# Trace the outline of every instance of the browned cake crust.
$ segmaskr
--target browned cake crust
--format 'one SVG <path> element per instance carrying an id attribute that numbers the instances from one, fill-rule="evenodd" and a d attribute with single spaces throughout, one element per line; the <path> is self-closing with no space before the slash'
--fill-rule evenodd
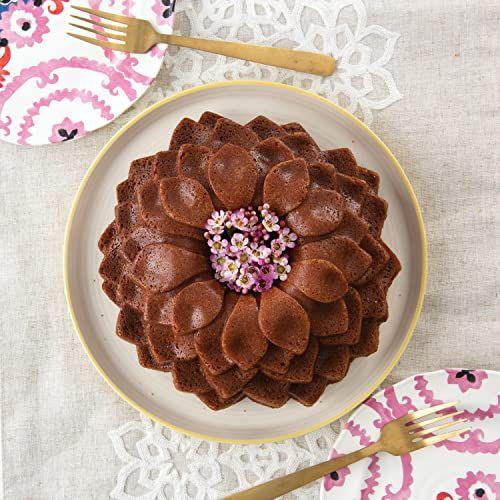
<path id="1" fill-rule="evenodd" d="M 397 258 L 380 237 L 387 212 L 387 202 L 378 196 L 379 175 L 358 165 L 349 148 L 322 151 L 298 122 L 281 126 L 260 115 L 244 126 L 207 111 L 197 122 L 185 117 L 174 130 L 168 150 L 132 162 L 128 178 L 118 185 L 115 218 L 102 235 L 98 245 L 104 256 L 99 271 L 104 280 L 102 289 L 120 308 L 116 329 L 117 336 L 136 345 L 139 363 L 146 368 L 171 372 L 177 390 L 194 393 L 212 410 L 224 409 L 246 397 L 273 408 L 284 405 L 290 397 L 309 407 L 317 401 L 327 386 L 344 378 L 354 357 L 368 356 L 378 349 L 379 325 L 388 319 L 387 290 L 402 267 Z M 213 210 L 231 210 L 266 203 L 298 235 L 297 245 L 290 253 L 291 270 L 287 279 L 267 291 L 245 295 L 232 291 L 214 279 L 209 259 L 210 252 L 203 235 L 205 222 Z"/>

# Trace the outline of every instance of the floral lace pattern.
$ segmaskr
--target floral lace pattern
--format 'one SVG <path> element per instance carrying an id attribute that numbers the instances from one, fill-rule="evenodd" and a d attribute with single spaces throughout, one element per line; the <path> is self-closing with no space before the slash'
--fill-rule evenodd
<path id="1" fill-rule="evenodd" d="M 171 48 L 158 82 L 140 101 L 141 108 L 154 103 L 173 92 L 208 82 L 230 79 L 256 79 L 282 82 L 308 89 L 335 101 L 369 124 L 374 120 L 373 112 L 383 109 L 402 98 L 391 73 L 385 67 L 392 57 L 399 34 L 369 23 L 369 16 L 362 0 L 316 0 L 313 4 L 302 0 L 244 0 L 237 2 L 230 0 L 205 0 L 201 2 L 181 2 L 176 5 L 177 18 L 186 35 L 233 40 L 237 39 L 252 43 L 295 48 L 299 50 L 318 50 L 331 53 L 337 59 L 337 69 L 332 77 L 323 78 L 206 54 L 192 50 Z M 339 421 L 301 438 L 282 442 L 247 446 L 212 443 L 198 440 L 164 428 L 141 415 L 140 419 L 131 421 L 109 432 L 114 449 L 122 464 L 110 496 L 115 499 L 219 498 L 280 475 L 288 473 L 325 459 L 340 426 Z M 316 498 L 319 487 L 318 483 L 293 494 L 289 498 Z M 131 117 L 127 113 L 117 120 L 124 123 Z"/>
<path id="2" fill-rule="evenodd" d="M 230 0 L 209 0 L 201 2 L 184 2 L 177 5 L 177 27 L 191 36 L 229 40 L 240 40 L 251 43 L 311 51 L 319 51 L 332 54 L 337 62 L 337 69 L 331 77 L 320 77 L 213 55 L 187 49 L 170 48 L 166 61 L 166 81 L 149 94 L 150 105 L 170 93 L 205 83 L 230 79 L 252 79 L 281 82 L 308 89 L 330 99 L 344 107 L 368 124 L 373 122 L 373 113 L 389 106 L 402 97 L 390 72 L 386 66 L 391 59 L 400 34 L 369 23 L 369 16 L 362 0 L 317 0 L 313 3 L 302 0 L 244 0 L 237 2 Z"/>
<path id="3" fill-rule="evenodd" d="M 118 473 L 116 484 L 110 494 L 113 499 L 139 499 L 157 500 L 198 498 L 203 499 L 215 499 L 244 489 L 276 476 L 290 473 L 300 468 L 313 464 L 326 455 L 333 444 L 335 435 L 331 427 L 326 427 L 302 438 L 261 445 L 231 445 L 208 442 L 195 439 L 165 428 L 141 414 L 140 419 L 129 422 L 109 432 L 115 452 L 123 464 Z M 319 488 L 316 483 L 303 491 L 313 494 Z"/>

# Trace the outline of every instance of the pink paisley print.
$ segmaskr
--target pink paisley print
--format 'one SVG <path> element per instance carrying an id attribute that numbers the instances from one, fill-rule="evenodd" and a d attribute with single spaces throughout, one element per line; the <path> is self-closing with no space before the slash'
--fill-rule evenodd
<path id="1" fill-rule="evenodd" d="M 444 484 L 436 483 L 435 490 L 424 490 L 434 499 L 452 498 L 455 500 L 479 498 L 486 499 L 500 499 L 500 484 L 489 469 L 498 470 L 498 457 L 500 453 L 500 439 L 488 439 L 492 432 L 495 438 L 495 424 L 488 421 L 497 417 L 500 412 L 500 397 L 498 393 L 498 373 L 481 370 L 456 370 L 448 369 L 428 374 L 418 375 L 399 384 L 387 388 L 365 401 L 363 412 L 357 412 L 347 424 L 345 428 L 354 439 L 349 441 L 355 450 L 357 442 L 364 446 L 370 445 L 373 429 L 379 429 L 388 422 L 424 406 L 435 405 L 450 400 L 450 396 L 459 392 L 464 395 L 457 408 L 446 409 L 445 413 L 469 406 L 469 410 L 465 410 L 465 414 L 470 423 L 479 422 L 469 431 L 464 433 L 459 437 L 434 445 L 435 455 L 440 461 L 435 463 L 446 470 L 446 460 L 453 461 L 455 469 L 462 464 L 469 468 L 471 462 L 481 464 L 479 471 L 464 471 L 462 476 L 457 481 L 458 486 L 454 492 L 449 491 L 449 475 L 443 474 Z M 370 474 L 361 491 L 344 490 L 361 479 L 359 471 L 348 470 L 353 479 L 342 478 L 343 488 L 326 478 L 324 484 L 330 488 L 338 486 L 333 497 L 349 498 L 353 495 L 357 498 L 370 499 L 379 498 L 383 500 L 407 500 L 420 491 L 416 481 L 416 468 L 421 475 L 424 463 L 411 455 L 402 455 L 401 460 L 401 470 L 397 474 L 394 468 L 389 476 L 384 460 L 383 465 L 375 455 L 368 467 Z M 473 409 L 480 403 L 490 402 L 493 398 L 496 402 L 490 404 L 487 410 Z M 485 397 L 479 399 L 474 393 L 485 392 Z M 432 470 L 431 475 L 439 478 L 439 472 Z M 446 391 L 447 386 L 453 386 L 450 395 Z M 496 374 L 488 385 L 484 382 Z M 394 484 L 400 484 L 399 489 L 394 488 Z"/>
<path id="2" fill-rule="evenodd" d="M 5 104 L 25 83 L 33 78 L 38 78 L 37 85 L 40 89 L 49 84 L 53 84 L 57 82 L 59 77 L 54 71 L 61 68 L 75 68 L 84 69 L 100 73 L 108 77 L 108 82 L 103 81 L 101 84 L 103 88 L 107 89 L 110 94 L 114 96 L 118 95 L 118 89 L 122 90 L 131 102 L 136 98 L 136 92 L 129 81 L 125 79 L 124 75 L 116 70 L 112 67 L 87 58 L 77 57 L 73 57 L 70 59 L 63 58 L 59 59 L 52 59 L 35 66 L 23 69 L 20 74 L 9 83 L 0 94 L 0 117 Z M 10 116 L 4 119 L 0 118 L 0 128 L 9 133 L 9 124 Z"/>
<path id="3" fill-rule="evenodd" d="M 62 142 L 73 139 L 84 134 L 85 133 L 83 121 L 78 122 L 74 122 L 67 117 L 61 122 L 53 125 L 52 131 L 52 135 L 49 137 L 49 141 L 53 143 Z"/>
<path id="4" fill-rule="evenodd" d="M 484 433 L 481 429 L 475 429 L 471 431 L 467 431 L 462 435 L 467 437 L 459 441 L 451 440 L 447 440 L 434 446 L 439 447 L 443 447 L 451 451 L 457 451 L 461 453 L 467 452 L 472 454 L 483 453 L 496 455 L 500 450 L 500 438 L 493 441 L 483 441 Z"/>
<path id="5" fill-rule="evenodd" d="M 378 484 L 378 479 L 380 476 L 379 472 L 380 468 L 378 464 L 379 459 L 376 454 L 370 457 L 370 463 L 367 467 L 371 474 L 365 481 L 365 488 L 360 492 L 361 496 L 361 500 L 368 500 L 370 496 L 374 493 L 375 488 Z M 356 425 L 350 421 L 346 425 L 346 430 L 353 436 L 359 438 L 359 443 L 365 447 L 373 443 L 373 441 L 369 438 L 365 429 L 362 429 L 360 425 Z"/>
<path id="6" fill-rule="evenodd" d="M 486 372 L 479 370 L 445 370 L 448 375 L 448 385 L 456 384 L 459 388 L 462 393 L 472 389 L 480 389 L 483 381 L 489 377 Z"/>
<path id="7" fill-rule="evenodd" d="M 413 470 L 411 457 L 412 456 L 408 455 L 401 456 L 402 472 L 402 483 L 401 487 L 398 491 L 394 493 L 391 491 L 392 487 L 392 484 L 388 484 L 385 489 L 386 494 L 381 500 L 406 500 L 411 498 L 411 487 L 414 481 L 412 476 Z"/>
<path id="8" fill-rule="evenodd" d="M 455 490 L 455 494 L 459 495 L 459 500 L 466 500 L 479 498 L 486 499 L 496 499 L 500 498 L 500 482 L 496 481 L 496 477 L 495 474 L 486 474 L 481 471 L 475 472 L 469 471 L 464 478 L 459 478 L 457 481 L 458 486 Z"/>
<path id="9" fill-rule="evenodd" d="M 110 51 L 100 51 L 82 42 L 68 39 L 65 34 L 68 28 L 66 16 L 62 15 L 66 10 L 71 0 L 44 0 L 38 3 L 31 0 L 18 0 L 3 6 L 0 16 L 0 135 L 10 142 L 37 144 L 64 141 L 79 137 L 105 124 L 120 114 L 145 91 L 154 79 L 159 68 L 166 49 L 165 45 L 158 46 L 146 54 L 134 55 Z M 110 8 L 125 15 L 154 19 L 161 0 L 105 0 L 84 0 L 83 5 L 105 10 Z M 71 101 L 70 97 L 78 89 L 81 98 L 74 98 L 72 102 L 76 105 L 66 110 L 60 105 L 54 107 L 54 123 L 50 124 L 36 119 L 40 107 L 48 106 L 55 96 L 68 95 L 60 102 Z M 163 27 L 165 32 L 172 32 L 174 14 L 171 8 L 171 17 L 159 20 L 156 24 Z M 92 90 L 92 102 L 85 103 L 87 88 Z M 98 112 L 91 112 L 94 103 Z"/>
<path id="10" fill-rule="evenodd" d="M 19 1 L 19 2 L 10 4 L 9 9 L 2 13 L 0 19 L 0 29 L 2 33 L 2 37 L 6 38 L 10 44 L 20 49 L 25 46 L 32 47 L 35 43 L 40 44 L 43 36 L 49 32 L 47 17 L 43 15 L 43 11 L 30 2 L 26 3 Z"/>
<path id="11" fill-rule="evenodd" d="M 30 129 L 34 126 L 34 122 L 33 118 L 39 114 L 42 107 L 47 107 L 53 102 L 60 102 L 64 100 L 73 101 L 78 100 L 84 103 L 89 103 L 93 109 L 100 111 L 101 116 L 108 120 L 113 120 L 113 115 L 108 107 L 104 102 L 99 100 L 97 96 L 88 91 L 84 91 L 75 89 L 71 90 L 65 89 L 66 90 L 57 91 L 42 99 L 33 105 L 28 111 L 21 125 L 19 135 L 19 144 L 28 144 L 27 140 L 30 136 Z M 78 132 L 75 137 L 79 137 L 85 133 L 83 122 L 81 121 L 76 123 Z M 54 140 L 54 129 L 56 125 L 53 126 L 53 135 L 48 138 L 50 142 L 60 142 L 61 139 Z M 70 121 L 69 117 L 64 119 Z"/>
<path id="12" fill-rule="evenodd" d="M 469 421 L 482 420 L 489 418 L 493 418 L 495 415 L 500 414 L 500 395 L 498 395 L 496 403 L 489 404 L 489 406 L 486 410 L 478 408 L 472 412 L 466 409 L 465 408 L 463 418 L 465 418 Z M 419 375 L 414 377 L 415 384 L 415 388 L 418 392 L 419 396 L 423 398 L 424 402 L 429 405 L 435 405 L 443 403 L 442 399 L 435 398 L 433 391 L 427 388 L 428 382 L 424 377 Z M 447 410 L 449 412 L 457 411 L 454 407 Z"/>
<path id="13" fill-rule="evenodd" d="M 334 487 L 340 487 L 344 485 L 346 478 L 350 473 L 349 467 L 344 467 L 327 476 L 325 476 L 324 481 L 324 486 L 327 492 Z M 337 458 L 343 455 L 338 453 L 333 449 L 330 455 L 330 459 Z M 337 475 L 335 479 L 331 476 L 333 474 Z"/>

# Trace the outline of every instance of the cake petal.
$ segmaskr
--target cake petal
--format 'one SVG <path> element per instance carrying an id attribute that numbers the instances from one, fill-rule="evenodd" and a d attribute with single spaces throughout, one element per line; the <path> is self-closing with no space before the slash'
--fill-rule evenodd
<path id="1" fill-rule="evenodd" d="M 306 162 L 303 159 L 300 158 L 281 163 L 275 166 L 270 170 L 265 179 L 263 188 L 264 192 L 264 203 L 268 203 L 273 211 L 278 215 L 284 215 L 299 206 L 304 200 L 308 194 L 309 182 L 309 175 Z"/>
<path id="2" fill-rule="evenodd" d="M 119 282 L 116 293 L 118 302 L 122 304 L 127 304 L 144 313 L 148 296 L 148 292 L 138 284 L 132 280 L 130 276 L 124 275 Z"/>
<path id="3" fill-rule="evenodd" d="M 209 251 L 205 242 L 182 236 L 166 235 L 160 231 L 146 226 L 137 226 L 130 234 L 123 243 L 120 250 L 130 263 L 134 261 L 138 253 L 145 247 L 153 243 L 169 243 L 189 251 L 203 255 L 208 255 Z"/>
<path id="4" fill-rule="evenodd" d="M 371 170 L 358 166 L 358 177 L 366 182 L 368 186 L 369 190 L 372 194 L 377 195 L 379 187 L 380 182 L 380 178 L 379 174 Z"/>
<path id="5" fill-rule="evenodd" d="M 338 186 L 337 176 L 335 168 L 331 164 L 324 162 L 317 162 L 308 166 L 309 173 L 311 184 L 311 188 L 322 188 L 332 190 L 337 190 Z"/>
<path id="6" fill-rule="evenodd" d="M 311 382 L 304 384 L 292 384 L 289 389 L 289 393 L 297 401 L 306 406 L 312 406 L 322 395 L 328 383 L 326 378 L 319 375 L 314 375 L 313 379 Z"/>
<path id="7" fill-rule="evenodd" d="M 179 290 L 175 289 L 164 293 L 153 294 L 148 297 L 145 309 L 145 317 L 146 321 L 170 325 L 172 325 L 173 321 L 172 313 L 173 311 L 173 299 Z"/>
<path id="8" fill-rule="evenodd" d="M 311 324 L 311 334 L 320 337 L 342 334 L 347 331 L 349 318 L 347 307 L 343 299 L 338 300 L 330 303 L 323 303 L 315 302 L 309 313 Z"/>
<path id="9" fill-rule="evenodd" d="M 255 366 L 260 359 L 264 356 L 268 346 L 267 340 L 259 329 L 258 318 L 259 311 L 255 297 L 248 295 L 241 295 L 237 303 L 225 325 L 222 336 L 222 345 L 225 355 L 243 370 L 247 370 Z"/>
<path id="10" fill-rule="evenodd" d="M 281 126 L 264 116 L 260 115 L 245 125 L 249 128 L 262 140 L 268 139 L 270 137 L 278 137 L 285 134 L 286 132 Z"/>
<path id="11" fill-rule="evenodd" d="M 350 346 L 351 357 L 353 358 L 369 356 L 378 350 L 379 340 L 379 331 L 380 321 L 373 319 L 365 319 L 362 323 L 360 339 L 357 344 Z"/>
<path id="12" fill-rule="evenodd" d="M 106 254 L 101 262 L 99 270 L 100 275 L 106 280 L 116 283 L 118 283 L 122 277 L 129 269 L 129 264 L 123 256 L 119 253 L 119 249 L 115 247 L 115 249 Z"/>
<path id="13" fill-rule="evenodd" d="M 376 237 L 379 237 L 381 233 L 383 225 L 387 216 L 388 203 L 385 200 L 377 196 L 371 194 L 367 194 L 364 200 L 361 212 L 361 215 L 365 221 L 369 224 L 369 230 L 372 235 Z"/>
<path id="14" fill-rule="evenodd" d="M 177 294 L 173 300 L 172 318 L 174 327 L 177 333 L 184 335 L 204 327 L 213 321 L 220 312 L 223 305 L 224 295 L 224 287 L 215 280 L 195 282 L 185 287 Z"/>
<path id="15" fill-rule="evenodd" d="M 203 112 L 198 121 L 200 123 L 210 128 L 214 128 L 216 124 L 219 119 L 224 119 L 224 117 L 218 114 L 208 111 L 204 111 L 206 112 Z"/>
<path id="16" fill-rule="evenodd" d="M 177 162 L 177 151 L 173 150 L 174 151 L 162 151 L 158 152 L 155 156 L 153 167 L 152 178 L 158 181 L 165 177 L 172 177 L 177 175 L 176 160 Z"/>
<path id="17" fill-rule="evenodd" d="M 307 313 L 295 299 L 278 288 L 274 287 L 269 290 L 262 293 L 258 318 L 260 329 L 267 339 L 276 345 L 296 354 L 301 354 L 306 350 L 309 339 L 310 322 Z"/>
<path id="18" fill-rule="evenodd" d="M 282 127 L 288 134 L 300 132 L 307 133 L 307 132 L 301 124 L 296 122 L 289 122 L 291 123 L 283 124 Z"/>
<path id="19" fill-rule="evenodd" d="M 303 203 L 297 208 L 288 214 L 286 220 L 289 227 L 299 236 L 320 236 L 331 232 L 339 226 L 342 220 L 345 209 L 345 202 L 341 195 L 334 191 L 320 188 L 311 190 Z"/>
<path id="20" fill-rule="evenodd" d="M 213 375 L 218 375 L 227 371 L 235 364 L 225 356 L 222 347 L 222 334 L 225 324 L 238 300 L 238 295 L 233 292 L 228 292 L 225 296 L 223 310 L 213 322 L 198 331 L 195 335 L 195 347 L 198 355 L 206 371 Z"/>
<path id="21" fill-rule="evenodd" d="M 212 375 L 206 372 L 205 374 L 208 382 L 211 386 L 221 398 L 226 399 L 238 394 L 252 378 L 254 378 L 257 373 L 258 369 L 252 369 L 245 371 L 241 370 L 238 366 L 233 366 L 232 368 L 224 373 L 217 375 Z"/>
<path id="22" fill-rule="evenodd" d="M 230 398 L 226 399 L 220 398 L 215 391 L 210 391 L 210 392 L 202 394 L 197 395 L 200 400 L 207 406 L 212 410 L 216 411 L 224 409 L 242 400 L 244 396 L 243 393 L 239 393 Z"/>
<path id="23" fill-rule="evenodd" d="M 191 360 L 197 358 L 197 353 L 195 347 L 195 334 L 191 333 L 186 335 L 176 335 L 174 330 L 174 340 L 172 346 L 173 352 L 177 359 Z"/>
<path id="24" fill-rule="evenodd" d="M 159 188 L 155 181 L 149 181 L 140 189 L 138 195 L 141 218 L 145 221 L 146 225 L 165 234 L 183 236 L 204 241 L 203 230 L 186 225 L 176 221 L 167 215 L 161 203 Z"/>
<path id="25" fill-rule="evenodd" d="M 374 281 L 359 287 L 358 291 L 362 302 L 363 318 L 377 318 L 379 319 L 386 318 L 388 314 L 388 306 L 386 298 L 386 292 L 380 284 Z"/>
<path id="26" fill-rule="evenodd" d="M 161 364 L 173 362 L 176 358 L 173 348 L 174 336 L 172 328 L 170 326 L 151 323 L 146 325 L 146 337 L 151 355 L 156 362 Z"/>
<path id="27" fill-rule="evenodd" d="M 214 191 L 217 196 L 227 209 L 232 210 L 248 206 L 251 202 L 254 194 L 257 178 L 257 168 L 252 158 L 249 153 L 240 147 L 230 144 L 226 144 L 216 153 L 211 157 L 208 167 L 209 180 Z"/>
<path id="28" fill-rule="evenodd" d="M 283 406 L 287 402 L 289 395 L 288 396 L 289 383 L 281 381 L 274 380 L 261 373 L 259 373 L 253 380 L 246 385 L 243 391 L 250 399 L 259 403 L 273 408 L 277 408 Z"/>
<path id="29" fill-rule="evenodd" d="M 346 202 L 346 206 L 356 214 L 360 215 L 362 207 L 368 188 L 365 182 L 356 178 L 342 174 L 337 174 L 338 191 L 342 193 Z"/>
<path id="30" fill-rule="evenodd" d="M 210 185 L 208 180 L 207 161 L 211 151 L 210 149 L 204 146 L 200 146 L 189 144 L 185 144 L 179 149 L 176 161 L 176 175 L 183 177 L 188 177 L 194 179 L 200 183 L 205 189 L 210 190 Z"/>
<path id="31" fill-rule="evenodd" d="M 210 144 L 215 150 L 225 144 L 231 144 L 249 150 L 259 142 L 259 138 L 252 130 L 233 121 L 223 118 L 217 121 L 211 135 Z"/>
<path id="32" fill-rule="evenodd" d="M 117 336 L 128 342 L 138 345 L 143 341 L 145 333 L 144 330 L 144 325 L 141 314 L 136 310 L 129 306 L 125 305 L 121 310 L 118 316 L 116 326 L 116 332 Z"/>
<path id="33" fill-rule="evenodd" d="M 350 149 L 346 148 L 340 148 L 338 149 L 328 150 L 321 153 L 323 160 L 330 163 L 334 165 L 335 167 L 340 173 L 352 176 L 357 177 L 358 173 L 358 166 L 355 158 L 353 154 Z"/>
<path id="34" fill-rule="evenodd" d="M 323 345 L 319 351 L 316 361 L 315 369 L 315 373 L 324 377 L 333 382 L 337 382 L 344 378 L 349 367 L 350 361 L 350 351 L 349 347 L 344 345 L 334 346 L 329 346 Z"/>
<path id="35" fill-rule="evenodd" d="M 304 158 L 308 162 L 314 162 L 320 160 L 320 149 L 308 133 L 302 132 L 298 132 L 281 136 L 281 140 L 293 151 L 296 156 Z"/>
<path id="36" fill-rule="evenodd" d="M 276 138 L 269 138 L 256 145 L 250 152 L 255 162 L 258 172 L 258 178 L 253 202 L 254 206 L 260 206 L 263 202 L 263 197 L 262 192 L 264 180 L 271 168 L 280 163 L 294 159 L 294 154 L 283 142 Z"/>
<path id="37" fill-rule="evenodd" d="M 183 144 L 190 143 L 188 144 L 202 145 L 208 142 L 212 131 L 209 127 L 185 117 L 176 127 L 172 134 L 169 150 L 178 150 Z"/>
<path id="38" fill-rule="evenodd" d="M 332 302 L 339 299 L 347 292 L 348 286 L 347 282 L 342 273 L 336 266 L 326 260 L 316 259 L 308 259 L 310 260 L 299 261 L 294 263 L 291 271 L 288 276 L 288 281 L 310 298 L 319 302 Z"/>
<path id="39" fill-rule="evenodd" d="M 105 255 L 120 246 L 121 242 L 121 238 L 118 232 L 114 221 L 110 224 L 109 224 L 101 236 L 98 242 L 98 247 L 101 252 Z"/>
<path id="40" fill-rule="evenodd" d="M 171 363 L 166 363 L 162 364 L 157 362 L 153 357 L 150 351 L 148 343 L 143 343 L 136 346 L 137 353 L 139 364 L 143 367 L 148 369 L 159 370 L 157 371 L 167 372 L 171 370 Z"/>
<path id="41" fill-rule="evenodd" d="M 204 187 L 196 180 L 188 177 L 172 177 L 162 179 L 160 186 L 160 197 L 164 209 L 169 216 L 176 221 L 193 227 L 204 228 L 206 221 L 214 210 L 210 195 Z"/>
<path id="42" fill-rule="evenodd" d="M 359 244 L 362 240 L 367 233 L 368 235 L 369 225 L 363 219 L 352 212 L 350 210 L 346 209 L 341 223 L 334 232 L 334 236 L 344 236 L 351 239 Z"/>
<path id="43" fill-rule="evenodd" d="M 258 363 L 260 367 L 266 370 L 276 373 L 285 373 L 287 370 L 294 355 L 291 351 L 288 351 L 274 344 L 269 343 L 266 353 L 263 357 Z"/>
<path id="44" fill-rule="evenodd" d="M 352 240 L 346 237 L 333 236 L 316 242 L 308 243 L 304 245 L 298 246 L 294 252 L 294 258 L 298 260 L 315 259 L 321 259 L 329 261 L 339 269 L 349 283 L 356 282 L 368 269 L 372 261 L 372 257 Z"/>
<path id="45" fill-rule="evenodd" d="M 369 234 L 367 234 L 360 243 L 360 247 L 371 256 L 371 263 L 364 273 L 355 280 L 356 285 L 360 285 L 365 284 L 372 280 L 374 276 L 380 272 L 389 259 L 389 253 L 381 243 L 375 238 Z"/>
<path id="46" fill-rule="evenodd" d="M 195 359 L 193 360 L 177 360 L 173 362 L 172 371 L 173 381 L 177 390 L 191 393 L 202 394 L 210 392 L 212 389 L 208 383 L 200 367 L 199 360 Z"/>
<path id="47" fill-rule="evenodd" d="M 336 334 L 332 331 L 332 335 L 319 337 L 319 343 L 326 345 L 351 345 L 357 343 L 360 337 L 362 318 L 362 305 L 360 296 L 356 289 L 350 287 L 343 299 L 347 308 L 348 323 L 346 331 L 344 333 Z"/>
<path id="48" fill-rule="evenodd" d="M 175 288 L 188 279 L 196 275 L 209 270 L 209 265 L 206 257 L 194 253 L 166 243 L 151 244 L 139 252 L 132 268 L 132 272 L 135 278 L 146 288 L 154 292 L 163 292 L 171 290 Z"/>
<path id="49" fill-rule="evenodd" d="M 296 356 L 293 358 L 287 371 L 283 374 L 275 373 L 264 370 L 264 373 L 271 378 L 278 380 L 294 383 L 307 383 L 312 381 L 314 373 L 315 364 L 318 353 L 318 341 L 311 336 L 307 349 L 302 355 Z"/>
<path id="50" fill-rule="evenodd" d="M 139 211 L 137 202 L 125 202 L 118 204 L 115 208 L 115 223 L 117 231 L 123 236 L 121 237 L 125 237 L 141 222 L 140 220 Z"/>

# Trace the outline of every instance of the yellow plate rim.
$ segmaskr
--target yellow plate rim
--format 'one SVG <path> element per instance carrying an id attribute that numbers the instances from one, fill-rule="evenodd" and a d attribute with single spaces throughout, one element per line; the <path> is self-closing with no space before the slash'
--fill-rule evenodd
<path id="1" fill-rule="evenodd" d="M 218 442 L 238 444 L 256 444 L 280 441 L 295 438 L 312 432 L 335 421 L 355 408 L 371 395 L 390 373 L 399 360 L 406 348 L 412 336 L 418 321 L 421 311 L 426 288 L 428 266 L 427 259 L 427 248 L 425 227 L 420 207 L 410 182 L 401 166 L 388 147 L 367 125 L 343 108 L 331 101 L 310 91 L 282 83 L 253 80 L 236 80 L 210 83 L 178 92 L 148 107 L 132 119 L 112 136 L 98 154 L 85 174 L 72 203 L 66 227 L 64 242 L 64 261 L 63 266 L 64 288 L 67 304 L 72 321 L 81 343 L 87 355 L 98 372 L 118 395 L 135 409 L 149 417 L 154 421 L 174 430 L 198 439 Z M 417 217 L 421 240 L 422 262 L 422 271 L 418 301 L 410 326 L 399 350 L 394 357 L 391 363 L 377 380 L 353 403 L 331 417 L 312 426 L 301 429 L 291 433 L 263 439 L 243 439 L 221 438 L 190 431 L 175 425 L 151 413 L 128 396 L 114 383 L 96 360 L 87 343 L 77 321 L 69 289 L 68 267 L 69 263 L 69 240 L 73 222 L 80 199 L 86 185 L 91 175 L 107 152 L 123 133 L 150 113 L 176 99 L 208 89 L 233 86 L 246 85 L 280 88 L 306 95 L 317 100 L 341 113 L 358 127 L 364 130 L 385 152 L 400 175 L 412 201 Z"/>

